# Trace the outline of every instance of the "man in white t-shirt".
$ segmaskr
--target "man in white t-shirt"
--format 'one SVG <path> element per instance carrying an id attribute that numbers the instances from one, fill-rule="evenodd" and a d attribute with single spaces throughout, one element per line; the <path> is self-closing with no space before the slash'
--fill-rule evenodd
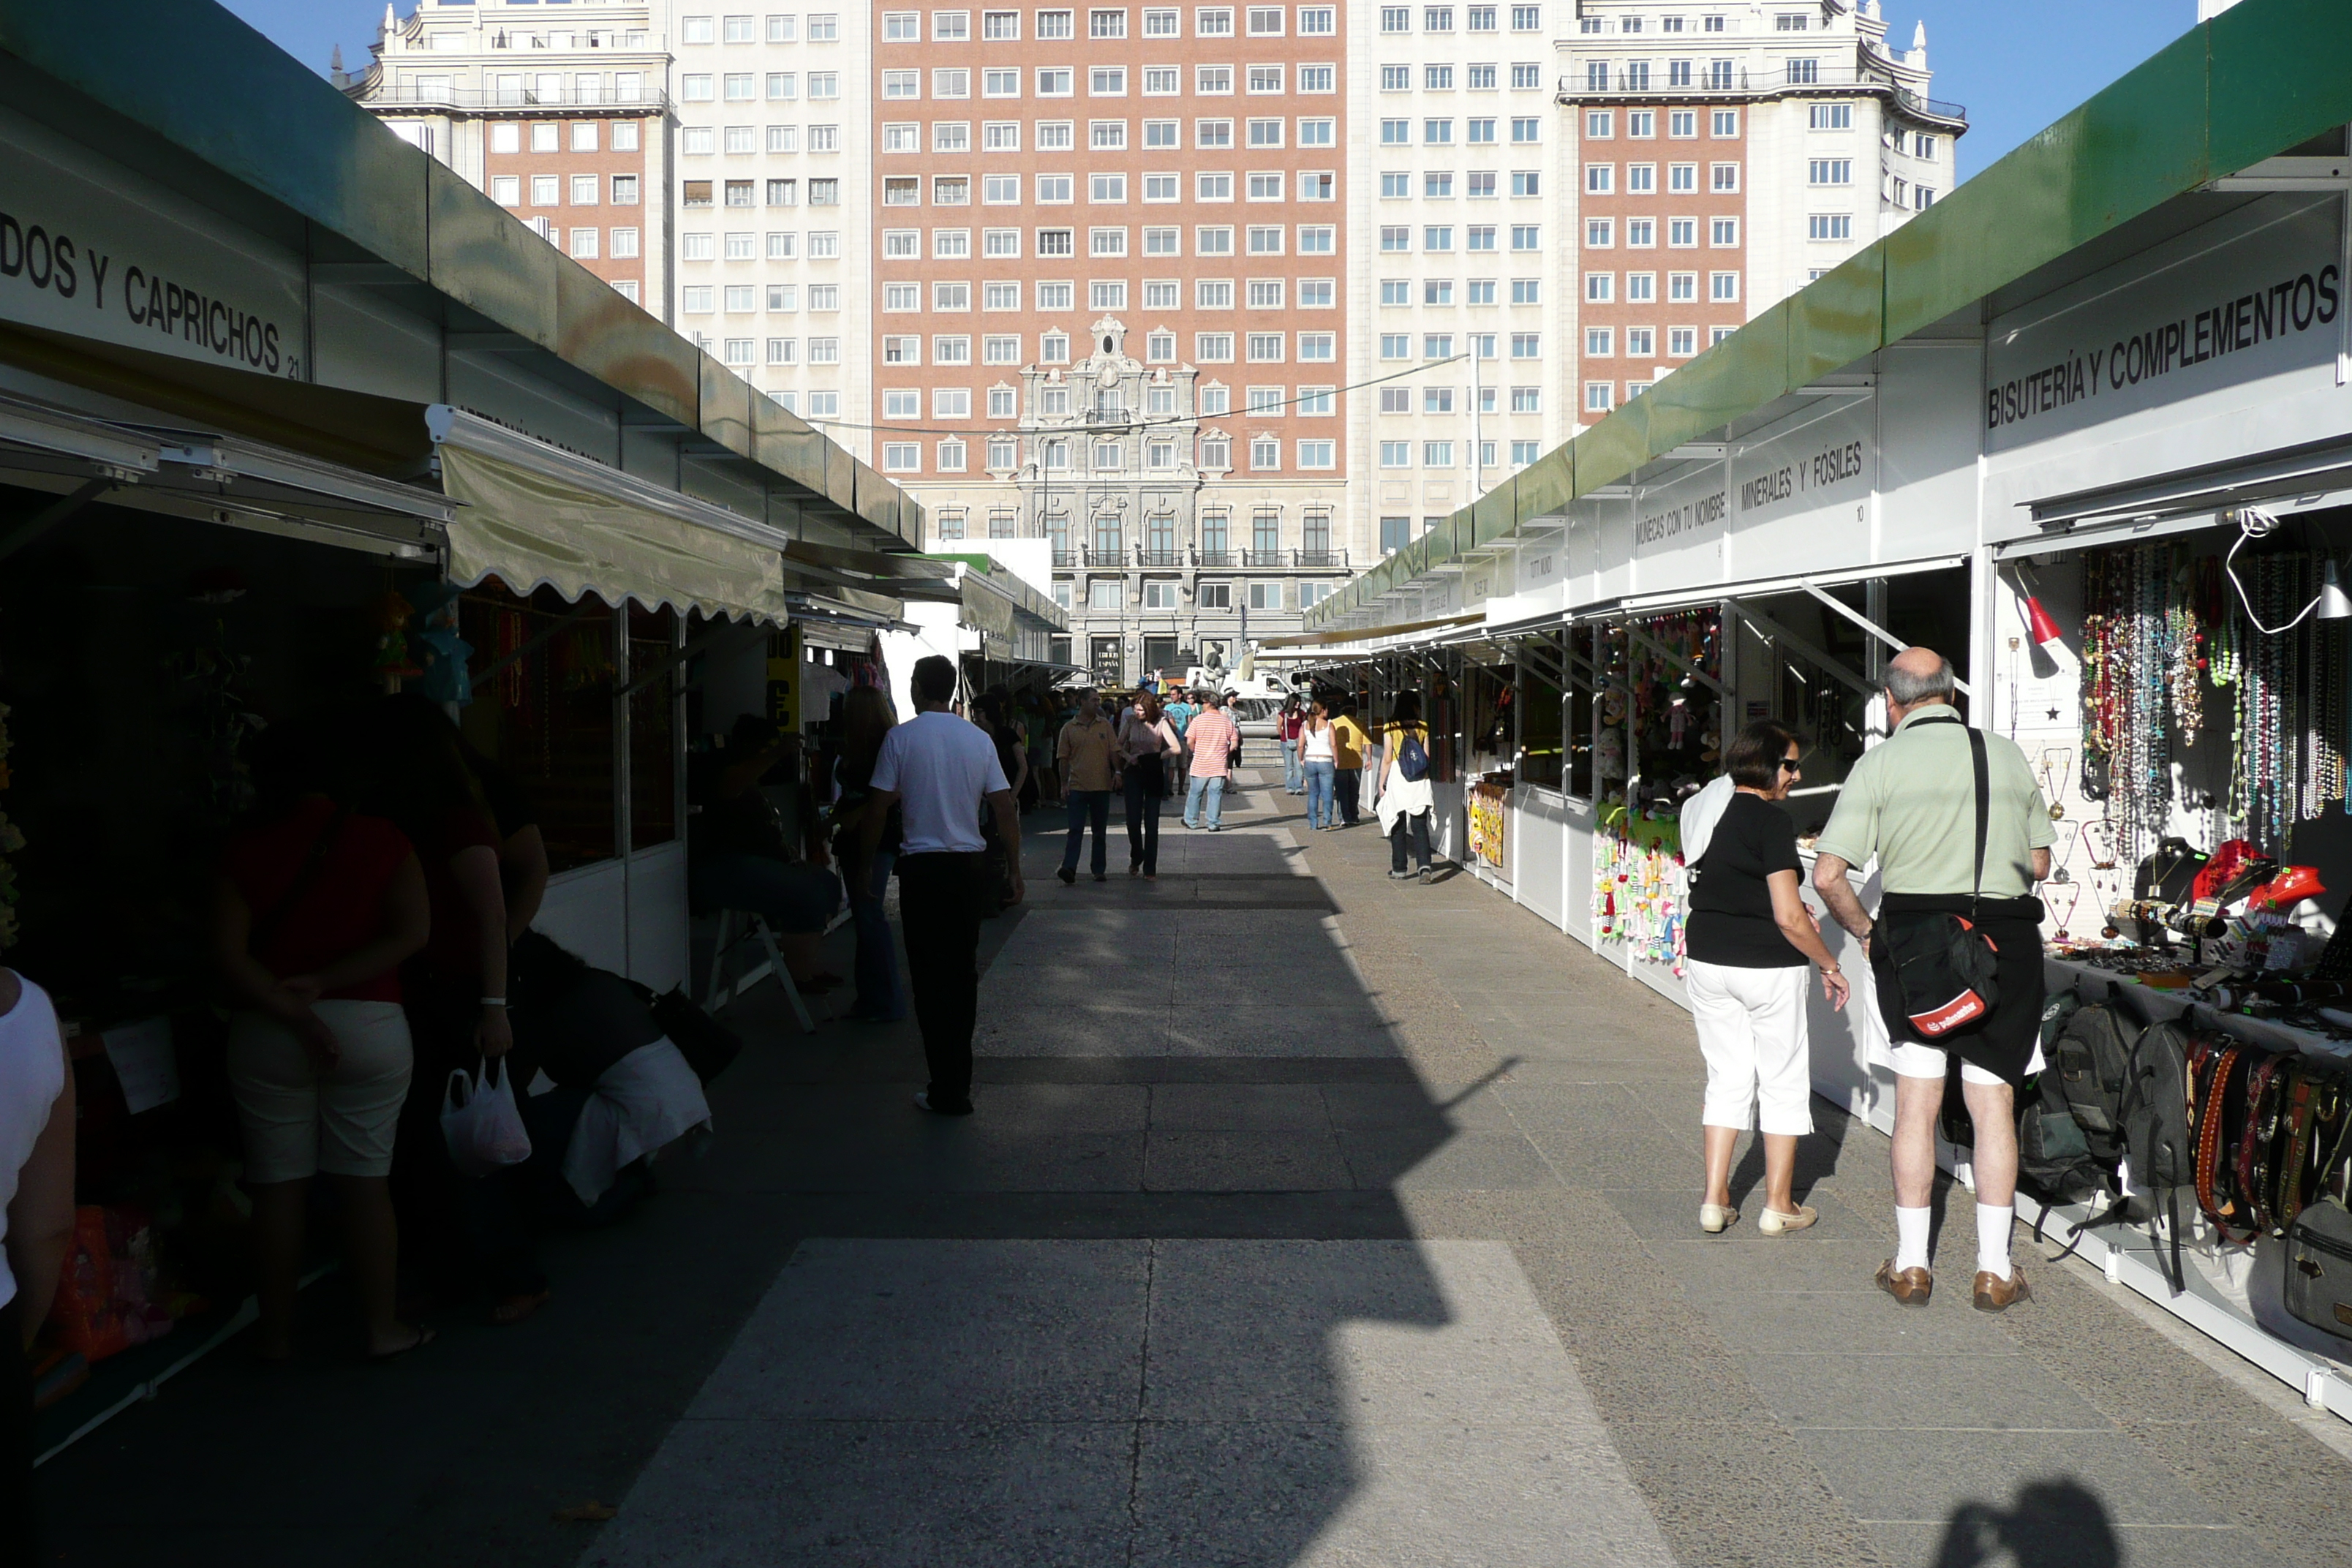
<path id="1" fill-rule="evenodd" d="M 1024 897 L 1017 805 L 989 735 L 949 710 L 958 680 L 954 665 L 942 656 L 919 659 L 911 674 L 917 717 L 886 735 L 870 778 L 878 808 L 866 812 L 866 850 L 875 852 L 892 804 L 902 806 L 903 843 L 897 864 L 909 982 L 931 1078 L 915 1104 L 940 1115 L 969 1115 L 978 987 L 977 952 L 980 925 L 991 903 L 985 841 L 979 826 L 982 805 L 991 808 L 1009 858 L 1014 902 Z"/>

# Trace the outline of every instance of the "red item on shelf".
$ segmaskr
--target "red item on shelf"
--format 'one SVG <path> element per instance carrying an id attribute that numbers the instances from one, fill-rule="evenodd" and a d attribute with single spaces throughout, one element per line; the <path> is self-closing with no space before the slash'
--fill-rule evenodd
<path id="1" fill-rule="evenodd" d="M 74 1230 L 50 1317 L 59 1342 L 93 1364 L 129 1347 L 133 1342 L 113 1292 L 113 1260 L 108 1239 L 106 1211 L 91 1205 L 76 1209 Z"/>
<path id="2" fill-rule="evenodd" d="M 2191 900 L 2201 902 L 2217 897 L 2221 890 L 2238 877 L 2250 862 L 2262 858 L 2252 842 L 2243 838 L 2233 838 L 2221 843 L 2193 880 Z"/>

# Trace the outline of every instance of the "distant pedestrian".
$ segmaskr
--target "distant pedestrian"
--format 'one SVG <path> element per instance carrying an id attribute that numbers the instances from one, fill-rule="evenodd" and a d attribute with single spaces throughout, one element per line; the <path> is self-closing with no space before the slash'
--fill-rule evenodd
<path id="1" fill-rule="evenodd" d="M 919 659 L 911 677 L 917 716 L 887 734 L 870 776 L 877 805 L 867 813 L 861 835 L 866 853 L 877 851 L 892 805 L 901 808 L 904 839 L 898 868 L 910 990 L 924 1044 L 930 1080 L 914 1100 L 919 1109 L 950 1117 L 971 1114 L 971 1045 L 977 1012 L 979 931 L 994 892 L 988 883 L 979 817 L 983 807 L 992 812 L 999 835 L 1009 849 L 1013 900 L 1023 897 L 1018 814 L 1013 795 L 988 736 L 948 710 L 957 685 L 956 666 L 941 656 Z"/>
<path id="2" fill-rule="evenodd" d="M 1201 712 L 1193 719 L 1185 737 L 1191 752 L 1188 791 L 1182 821 L 1186 827 L 1220 831 L 1223 798 L 1228 786 L 1233 759 L 1240 745 L 1239 729 L 1223 710 L 1223 700 L 1214 690 L 1200 693 Z"/>
<path id="3" fill-rule="evenodd" d="M 1156 880 L 1159 830 L 1162 805 L 1170 790 L 1170 773 L 1181 754 L 1181 744 L 1166 720 L 1158 697 L 1145 690 L 1122 717 L 1118 731 L 1118 755 L 1124 791 L 1130 856 L 1129 875 Z"/>
<path id="4" fill-rule="evenodd" d="M 1319 831 L 1336 827 L 1335 801 L 1335 731 L 1324 703 L 1317 700 L 1304 717 L 1297 743 L 1310 830 Z"/>
<path id="5" fill-rule="evenodd" d="M 1892 1156 L 1898 1247 L 1874 1280 L 1903 1306 L 1926 1306 L 1932 1290 L 1928 1247 L 1936 1131 L 1950 1054 L 1958 1056 L 1964 1098 L 1974 1126 L 1973 1168 L 1979 1247 L 1972 1303 L 1980 1310 L 2001 1311 L 2031 1292 L 2011 1258 L 2017 1159 L 2014 1088 L 2044 1067 L 2038 1039 L 2045 984 L 2035 883 L 2049 874 L 2054 826 L 2032 768 L 2016 742 L 1969 727 L 1956 706 L 1956 677 L 1948 660 L 1918 646 L 1896 655 L 1885 670 L 1885 693 L 1894 733 L 1854 763 L 1818 842 L 1814 885 L 1834 919 L 1863 942 L 1889 1037 L 1897 1092 Z M 1917 1036 L 1882 924 L 1914 927 L 1919 937 L 1937 941 L 1929 916 L 1967 919 L 1995 948 L 1998 998 L 1987 1016 L 1929 1042 Z M 1864 910 L 1847 876 L 1876 858 L 1883 894 L 1876 922 Z"/>
<path id="6" fill-rule="evenodd" d="M 1704 1100 L 1705 1189 L 1700 1213 L 1701 1230 L 1717 1235 L 1738 1219 L 1728 1187 L 1736 1142 L 1754 1121 L 1764 1143 L 1765 1196 L 1757 1228 L 1771 1237 L 1808 1228 L 1817 1211 L 1794 1202 L 1792 1184 L 1798 1140 L 1811 1131 L 1808 1025 L 1808 963 L 1820 965 L 1824 994 L 1833 1008 L 1843 1008 L 1849 988 L 1800 896 L 1801 868 L 1793 821 L 1780 805 L 1798 780 L 1801 747 L 1791 731 L 1774 720 L 1747 724 L 1725 752 L 1726 774 L 1701 791 L 1682 812 L 1682 847 L 1692 879 L 1687 931 L 1687 989 L 1708 1078 Z"/>
<path id="7" fill-rule="evenodd" d="M 1059 877 L 1065 885 L 1074 884 L 1087 825 L 1091 823 L 1094 837 L 1091 869 L 1096 882 L 1106 880 L 1108 810 L 1117 769 L 1117 736 L 1113 725 L 1101 714 L 1098 696 L 1091 689 L 1079 693 L 1077 716 L 1063 728 L 1057 745 L 1057 755 L 1065 776 L 1067 835 Z"/>
<path id="8" fill-rule="evenodd" d="M 73 1078 L 54 1006 L 45 991 L 0 967 L 0 1563 L 29 1566 L 42 1561 L 34 1479 L 35 1444 L 33 1384 L 27 1352 L 50 1308 L 74 1227 L 75 1101 Z"/>
<path id="9" fill-rule="evenodd" d="M 1376 812 L 1391 846 L 1391 879 L 1402 880 L 1417 876 L 1424 883 L 1432 879 L 1431 837 L 1433 797 L 1429 776 L 1428 733 L 1420 718 L 1418 694 L 1401 693 L 1383 729 L 1381 778 L 1376 799 Z M 1408 869 L 1408 842 L 1418 871 Z"/>
<path id="10" fill-rule="evenodd" d="M 1286 791 L 1292 795 L 1300 795 L 1306 793 L 1299 741 L 1306 721 L 1300 700 L 1294 695 L 1285 699 L 1277 721 L 1277 731 L 1284 761 Z"/>
<path id="11" fill-rule="evenodd" d="M 1332 717 L 1334 752 L 1334 791 L 1342 826 L 1355 826 L 1360 819 L 1362 773 L 1370 736 L 1357 717 L 1352 700 L 1343 697 Z"/>
<path id="12" fill-rule="evenodd" d="M 1186 689 L 1180 687 L 1173 690 L 1164 706 L 1164 714 L 1181 742 L 1186 740 L 1190 722 L 1197 715 L 1198 710 Z"/>
<path id="13" fill-rule="evenodd" d="M 1060 693 L 1052 693 L 1045 700 L 1034 745 L 1035 764 L 1039 776 L 1041 807 L 1052 807 L 1063 805 L 1062 785 L 1056 748 L 1060 731 L 1072 716 Z"/>
<path id="14" fill-rule="evenodd" d="M 1235 726 L 1235 740 L 1229 762 L 1229 768 L 1236 769 L 1241 766 L 1243 742 L 1239 727 L 1244 715 L 1238 689 L 1227 689 L 1222 693 L 1223 710 Z"/>

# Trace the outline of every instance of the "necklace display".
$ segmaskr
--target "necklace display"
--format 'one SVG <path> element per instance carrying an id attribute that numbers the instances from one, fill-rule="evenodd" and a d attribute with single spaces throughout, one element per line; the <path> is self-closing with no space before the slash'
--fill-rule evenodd
<path id="1" fill-rule="evenodd" d="M 2294 826 L 2346 796 L 2347 706 L 2344 623 L 2306 617 L 2281 636 L 2263 635 L 2250 623 L 2212 557 L 2188 560 L 2171 542 L 2154 542 L 2095 552 L 2085 559 L 2082 697 L 2085 775 L 2099 773 L 2107 787 L 2105 819 L 2086 838 L 2093 867 L 2134 866 L 2174 826 L 2176 807 L 2209 814 L 2208 842 L 2241 833 L 2270 855 L 2285 855 Z M 2319 588 L 2318 561 L 2304 553 L 2279 553 L 2242 559 L 2237 566 L 2254 613 L 2264 625 L 2291 621 Z M 2226 793 L 2176 788 L 2173 768 L 2202 737 L 2207 685 L 2232 699 Z M 2045 775 L 2057 750 L 2042 757 Z"/>

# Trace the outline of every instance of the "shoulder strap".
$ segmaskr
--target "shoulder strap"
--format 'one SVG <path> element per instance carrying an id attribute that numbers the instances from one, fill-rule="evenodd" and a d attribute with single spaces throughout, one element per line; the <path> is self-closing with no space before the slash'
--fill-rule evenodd
<path id="1" fill-rule="evenodd" d="M 1982 731 L 1973 726 L 1966 726 L 1971 752 L 1975 803 L 1974 868 L 1971 911 L 1972 917 L 1977 915 L 1981 895 L 1981 883 L 1989 834 L 1990 788 L 1987 747 Z"/>

